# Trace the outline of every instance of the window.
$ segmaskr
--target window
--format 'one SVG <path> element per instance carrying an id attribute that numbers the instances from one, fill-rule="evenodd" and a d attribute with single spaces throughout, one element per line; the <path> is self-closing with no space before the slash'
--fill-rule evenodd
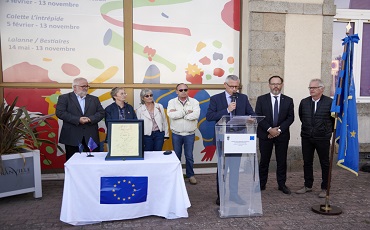
<path id="1" fill-rule="evenodd" d="M 334 18 L 333 33 L 332 65 L 332 72 L 333 80 L 335 80 L 337 76 L 337 72 L 340 68 L 340 64 L 339 60 L 343 52 L 343 46 L 341 45 L 341 41 L 345 36 L 346 29 L 345 28 L 350 21 L 352 28 L 350 32 L 351 34 L 356 33 L 359 35 L 360 39 L 359 43 L 354 48 L 354 60 L 353 73 L 355 77 L 356 91 L 356 97 L 358 102 L 370 102 L 370 64 L 369 66 L 370 58 L 370 1 L 357 0 L 345 0 L 347 1 L 340 0 L 336 0 L 335 3 L 337 6 L 337 13 Z M 332 94 L 333 92 L 333 86 L 332 88 Z"/>

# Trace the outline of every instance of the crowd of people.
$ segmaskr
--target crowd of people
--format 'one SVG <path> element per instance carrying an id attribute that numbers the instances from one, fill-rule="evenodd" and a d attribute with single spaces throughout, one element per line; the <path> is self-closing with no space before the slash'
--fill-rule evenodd
<path id="1" fill-rule="evenodd" d="M 56 116 L 63 121 L 59 142 L 65 145 L 66 161 L 79 150 L 89 151 L 88 142 L 92 139 L 95 143 L 99 143 L 98 122 L 105 118 L 105 122 L 108 130 L 108 123 L 112 121 L 140 119 L 144 121 L 144 151 L 161 151 L 171 132 L 172 146 L 180 162 L 183 148 L 186 165 L 186 176 L 191 184 L 197 184 L 193 167 L 194 163 L 193 154 L 195 136 L 201 109 L 197 100 L 189 96 L 189 89 L 186 83 L 179 83 L 175 88 L 177 96 L 169 101 L 166 114 L 163 105 L 154 101 L 152 89 L 142 89 L 140 93 L 140 104 L 136 110 L 126 102 L 127 93 L 123 87 L 115 87 L 109 92 L 114 102 L 104 109 L 101 104 L 98 97 L 88 94 L 89 85 L 85 78 L 75 78 L 72 84 L 73 91 L 59 96 L 56 108 Z M 284 82 L 283 78 L 279 76 L 271 76 L 268 81 L 270 92 L 257 98 L 255 110 L 251 106 L 247 95 L 238 93 L 240 86 L 240 79 L 234 75 L 228 75 L 224 83 L 225 91 L 210 97 L 210 101 L 205 120 L 217 122 L 225 115 L 234 116 L 243 116 L 248 115 L 265 117 L 259 124 L 257 130 L 260 155 L 259 169 L 260 187 L 261 191 L 266 190 L 270 160 L 274 147 L 277 165 L 276 170 L 278 189 L 285 194 L 291 194 L 290 190 L 286 185 L 287 175 L 287 155 L 290 137 L 289 128 L 294 121 L 294 106 L 292 98 L 281 93 Z M 329 156 L 330 140 L 334 126 L 334 121 L 330 111 L 332 99 L 323 94 L 325 87 L 320 79 L 312 79 L 309 83 L 309 96 L 301 100 L 298 112 L 301 123 L 301 138 L 304 175 L 304 185 L 295 193 L 300 194 L 312 191 L 313 179 L 313 162 L 315 149 L 318 155 L 322 172 L 320 197 L 325 198 L 327 189 L 329 168 Z M 227 166 L 230 171 L 230 200 L 241 205 L 246 202 L 237 194 L 238 188 L 238 172 L 240 165 L 240 154 L 233 154 L 237 156 L 227 161 Z M 216 203 L 220 205 L 218 178 L 217 181 L 217 198 Z M 169 126 L 167 122 L 167 115 L 169 119 Z M 101 151 L 97 147 L 94 151 Z"/>

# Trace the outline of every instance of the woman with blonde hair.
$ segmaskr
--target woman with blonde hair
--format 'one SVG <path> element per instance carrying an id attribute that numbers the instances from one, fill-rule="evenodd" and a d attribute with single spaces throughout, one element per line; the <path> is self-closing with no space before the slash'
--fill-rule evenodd
<path id="1" fill-rule="evenodd" d="M 141 103 L 139 107 L 136 111 L 137 118 L 144 120 L 144 151 L 161 151 L 163 146 L 164 140 L 169 138 L 169 134 L 168 125 L 165 113 L 162 105 L 158 103 L 154 102 L 153 96 L 153 92 L 149 89 L 143 89 L 140 94 Z"/>

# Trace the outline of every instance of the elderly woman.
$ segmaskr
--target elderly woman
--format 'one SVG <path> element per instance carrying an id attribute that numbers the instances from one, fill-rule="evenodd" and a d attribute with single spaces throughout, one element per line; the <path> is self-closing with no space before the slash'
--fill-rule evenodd
<path id="1" fill-rule="evenodd" d="M 169 138 L 169 134 L 168 125 L 164 111 L 163 107 L 161 104 L 154 102 L 153 97 L 153 92 L 149 89 L 143 89 L 140 94 L 141 103 L 139 107 L 136 111 L 138 119 L 144 119 L 144 151 L 161 151 L 163 146 L 164 140 Z"/>
<path id="2" fill-rule="evenodd" d="M 113 103 L 105 108 L 105 122 L 108 130 L 108 121 L 114 121 L 132 119 L 137 119 L 137 117 L 133 108 L 131 105 L 125 102 L 127 94 L 124 88 L 122 87 L 115 87 L 111 90 L 110 94 L 114 101 Z"/>

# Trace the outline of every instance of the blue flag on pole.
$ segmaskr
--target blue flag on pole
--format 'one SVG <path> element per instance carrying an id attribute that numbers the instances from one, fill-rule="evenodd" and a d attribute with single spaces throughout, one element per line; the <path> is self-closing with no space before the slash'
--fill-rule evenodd
<path id="1" fill-rule="evenodd" d="M 99 147 L 97 145 L 91 137 L 90 138 L 88 142 L 88 146 L 90 150 L 91 153 L 95 148 Z"/>
<path id="2" fill-rule="evenodd" d="M 147 199 L 148 177 L 101 177 L 100 202 L 100 204 L 129 204 L 145 202 Z"/>
<path id="3" fill-rule="evenodd" d="M 359 39 L 358 34 L 350 35 L 343 39 L 342 45 L 344 45 L 346 49 L 342 56 L 343 66 L 339 74 L 338 83 L 332 105 L 331 112 L 337 113 L 338 117 L 336 121 L 336 126 L 335 139 L 338 144 L 338 160 L 337 165 L 346 169 L 358 175 L 359 163 L 359 153 L 358 130 L 357 112 L 354 80 L 352 72 L 353 52 L 354 43 L 358 43 Z"/>
<path id="4" fill-rule="evenodd" d="M 83 147 L 82 143 L 78 142 L 80 143 L 78 143 L 79 153 L 82 153 L 84 150 L 84 145 Z"/>

